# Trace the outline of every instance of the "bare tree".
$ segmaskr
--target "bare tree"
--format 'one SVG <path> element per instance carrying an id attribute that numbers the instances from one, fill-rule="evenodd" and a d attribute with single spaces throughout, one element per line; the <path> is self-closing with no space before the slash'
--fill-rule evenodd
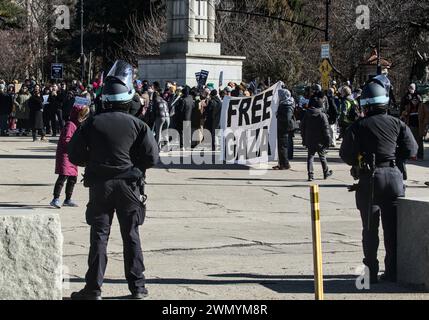
<path id="1" fill-rule="evenodd" d="M 122 45 L 120 50 L 113 53 L 113 57 L 125 59 L 136 64 L 139 57 L 147 55 L 155 55 L 159 54 L 160 44 L 167 39 L 166 20 L 165 14 L 158 11 L 151 11 L 151 15 L 140 21 L 137 14 L 132 15 L 127 22 L 127 26 L 131 37 L 127 37 Z"/>
<path id="2" fill-rule="evenodd" d="M 8 81 L 12 81 L 16 79 L 21 79 L 25 77 L 25 70 L 24 66 L 31 64 L 33 57 L 29 55 L 27 49 L 28 37 L 26 32 L 13 30 L 0 30 L 0 43 L 3 43 L 0 47 L 0 74 Z"/>

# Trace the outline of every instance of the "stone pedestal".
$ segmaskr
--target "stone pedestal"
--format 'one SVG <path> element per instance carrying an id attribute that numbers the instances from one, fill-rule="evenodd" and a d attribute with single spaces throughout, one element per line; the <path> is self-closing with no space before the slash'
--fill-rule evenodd
<path id="1" fill-rule="evenodd" d="M 245 57 L 237 57 L 221 56 L 221 44 L 215 42 L 215 30 L 216 16 L 214 0 L 167 0 L 167 41 L 161 44 L 160 51 L 160 56 L 148 56 L 139 58 L 139 78 L 151 81 L 159 81 L 162 86 L 168 81 L 174 81 L 181 85 L 188 85 L 192 87 L 197 85 L 195 74 L 203 70 L 209 71 L 209 78 L 207 83 L 214 83 L 218 88 L 220 72 L 224 72 L 223 87 L 230 81 L 240 83 L 242 79 L 242 68 Z"/>
<path id="2" fill-rule="evenodd" d="M 0 209 L 0 300 L 62 300 L 62 246 L 63 240 L 59 215 L 54 213 L 44 213 L 36 210 L 16 209 Z"/>
<path id="3" fill-rule="evenodd" d="M 398 282 L 405 284 L 412 285 L 424 288 L 429 291 L 429 199 L 420 199 L 406 198 L 399 201 L 398 218 Z"/>
<path id="4" fill-rule="evenodd" d="M 196 76 L 195 74 L 203 70 L 209 71 L 209 77 L 206 83 L 214 83 L 216 89 L 218 87 L 220 74 L 223 70 L 223 87 L 230 81 L 238 83 L 242 82 L 242 73 L 243 57 L 213 56 L 189 54 L 176 54 L 178 55 L 152 56 L 142 57 L 139 61 L 139 69 L 140 77 L 151 82 L 158 81 L 163 85 L 168 81 L 175 81 L 180 85 L 188 85 L 192 87 L 197 85 Z"/>

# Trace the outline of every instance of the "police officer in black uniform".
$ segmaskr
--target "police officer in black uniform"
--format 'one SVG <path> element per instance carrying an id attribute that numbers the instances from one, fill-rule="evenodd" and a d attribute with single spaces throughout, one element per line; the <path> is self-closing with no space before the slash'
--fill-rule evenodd
<path id="1" fill-rule="evenodd" d="M 107 245 L 113 217 L 115 210 L 119 221 L 123 242 L 125 274 L 132 299 L 143 299 L 147 294 L 145 283 L 143 258 L 139 234 L 139 226 L 143 224 L 145 216 L 145 203 L 139 187 L 147 169 L 152 167 L 158 162 L 159 156 L 158 147 L 153 135 L 145 123 L 128 113 L 134 96 L 133 79 L 133 67 L 126 62 L 119 60 L 114 65 L 106 78 L 103 93 L 104 112 L 87 120 L 75 134 L 69 145 L 69 157 L 72 163 L 86 167 L 84 178 L 85 187 L 89 187 L 89 202 L 87 206 L 86 216 L 87 222 L 91 227 L 90 236 L 90 248 L 88 262 L 89 267 L 85 277 L 86 285 L 84 289 L 72 294 L 72 299 L 81 300 L 101 300 L 101 292 L 107 261 Z"/>
<path id="2" fill-rule="evenodd" d="M 370 283 L 378 283 L 379 263 L 377 259 L 377 253 L 379 245 L 379 237 L 378 233 L 380 217 L 382 222 L 386 254 L 385 261 L 385 272 L 380 279 L 384 281 L 396 282 L 397 268 L 396 254 L 397 242 L 397 199 L 405 195 L 405 190 L 402 172 L 397 168 L 397 162 L 416 157 L 418 146 L 409 128 L 402 121 L 386 114 L 389 103 L 389 80 L 384 76 L 378 76 L 365 85 L 361 99 L 361 104 L 366 113 L 366 117 L 356 122 L 347 130 L 340 152 L 341 158 L 348 164 L 354 167 L 359 182 L 355 189 L 357 207 L 360 211 L 363 224 L 363 239 L 364 263 L 369 269 Z"/>

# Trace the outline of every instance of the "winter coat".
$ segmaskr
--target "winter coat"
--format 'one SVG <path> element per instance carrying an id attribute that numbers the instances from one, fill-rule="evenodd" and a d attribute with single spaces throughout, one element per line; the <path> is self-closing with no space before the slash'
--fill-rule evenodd
<path id="1" fill-rule="evenodd" d="M 212 116 L 212 130 L 220 129 L 220 125 L 222 106 L 222 102 L 218 96 L 216 96 L 211 98 L 210 103 L 209 103 Z"/>
<path id="2" fill-rule="evenodd" d="M 43 115 L 43 96 L 38 96 L 32 95 L 28 101 L 28 105 L 30 110 L 30 124 L 32 129 L 42 129 L 44 128 Z"/>
<path id="3" fill-rule="evenodd" d="M 279 128 L 280 126 L 287 132 L 293 131 L 295 130 L 296 122 L 294 116 L 295 107 L 294 104 L 291 104 L 285 101 L 285 102 L 281 103 L 279 106 L 277 114 L 277 121 Z"/>
<path id="4" fill-rule="evenodd" d="M 63 101 L 63 119 L 66 121 L 68 121 L 73 107 L 75 102 L 75 97 L 73 92 L 69 91 L 67 94 L 67 95 Z"/>
<path id="5" fill-rule="evenodd" d="M 131 104 L 130 111 L 129 113 L 134 116 L 139 117 L 141 113 L 142 106 L 140 98 L 140 96 L 136 93 L 133 98 L 133 99 L 130 104 Z"/>
<path id="6" fill-rule="evenodd" d="M 183 99 L 182 106 L 183 121 L 191 121 L 192 119 L 192 112 L 194 105 L 194 101 L 193 97 L 189 95 Z"/>
<path id="7" fill-rule="evenodd" d="M 104 181 L 115 178 L 122 177 L 131 170 L 138 168 L 144 174 L 147 169 L 152 167 L 157 164 L 159 157 L 159 148 L 153 134 L 145 123 L 137 118 L 121 110 L 112 109 L 106 111 L 87 120 L 77 131 L 68 145 L 68 149 L 69 159 L 75 164 L 82 166 L 86 166 L 85 173 L 85 182 L 88 187 L 95 181 Z"/>
<path id="8" fill-rule="evenodd" d="M 203 116 L 203 111 L 205 108 L 205 100 L 200 101 L 198 98 L 194 103 L 194 108 L 192 109 L 191 122 L 191 127 L 194 128 L 198 129 L 201 127 Z"/>
<path id="9" fill-rule="evenodd" d="M 419 114 L 419 128 L 420 136 L 425 137 L 427 133 L 427 127 L 429 124 L 429 103 L 422 103 L 420 107 Z"/>
<path id="10" fill-rule="evenodd" d="M 21 94 L 18 94 L 15 100 L 15 107 L 16 105 L 15 111 L 15 115 L 17 119 L 20 119 L 25 120 L 30 118 L 30 111 L 29 107 L 28 102 L 31 96 L 29 93 L 25 94 L 19 93 Z"/>
<path id="11" fill-rule="evenodd" d="M 56 160 L 55 173 L 59 175 L 72 176 L 78 176 L 78 167 L 70 162 L 69 160 L 67 148 L 68 144 L 72 138 L 79 125 L 78 116 L 80 111 L 83 107 L 73 107 L 70 116 L 70 120 L 66 122 L 64 127 L 61 132 L 57 147 L 56 156 Z"/>
<path id="12" fill-rule="evenodd" d="M 312 108 L 317 108 L 321 109 L 322 112 L 327 113 L 329 106 L 327 97 L 322 94 L 324 93 L 320 93 L 311 97 L 309 103 L 309 107 Z"/>
<path id="13" fill-rule="evenodd" d="M 13 101 L 11 97 L 8 94 L 4 93 L 0 93 L 0 115 L 9 115 L 12 113 L 13 107 Z"/>
<path id="14" fill-rule="evenodd" d="M 321 151 L 329 147 L 330 139 L 330 128 L 327 116 L 320 108 L 309 108 L 306 112 L 301 124 L 301 133 L 303 141 L 303 145 L 311 151 Z"/>
<path id="15" fill-rule="evenodd" d="M 54 113 L 59 109 L 61 109 L 62 111 L 63 105 L 63 97 L 58 94 L 56 95 L 50 94 L 49 98 L 48 99 L 48 109 L 50 113 Z"/>
<path id="16" fill-rule="evenodd" d="M 327 114 L 328 114 L 328 116 L 329 124 L 333 125 L 336 124 L 337 120 L 338 120 L 339 114 L 336 101 L 334 96 L 330 96 L 329 98 L 328 96 L 328 102 L 329 106 Z"/>

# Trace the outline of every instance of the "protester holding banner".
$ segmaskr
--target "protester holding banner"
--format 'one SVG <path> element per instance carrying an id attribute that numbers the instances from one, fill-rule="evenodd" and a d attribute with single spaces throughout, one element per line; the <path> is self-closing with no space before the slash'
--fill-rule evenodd
<path id="1" fill-rule="evenodd" d="M 293 131 L 295 127 L 294 115 L 295 103 L 294 99 L 291 95 L 290 91 L 286 89 L 280 89 L 278 93 L 279 97 L 279 106 L 277 114 L 277 128 L 278 150 L 278 155 L 279 161 L 278 165 L 273 168 L 275 170 L 288 170 L 291 168 L 288 157 L 289 155 L 289 144 L 290 142 L 289 135 L 293 135 Z"/>
<path id="2" fill-rule="evenodd" d="M 325 180 L 334 173 L 329 169 L 326 157 L 327 152 L 330 142 L 330 128 L 327 116 L 322 110 L 324 104 L 315 103 L 309 106 L 311 107 L 305 112 L 301 125 L 301 133 L 303 141 L 303 144 L 308 150 L 307 166 L 308 170 L 308 181 L 314 181 L 314 169 L 313 165 L 315 154 L 318 154 L 322 165 L 324 177 Z"/>

